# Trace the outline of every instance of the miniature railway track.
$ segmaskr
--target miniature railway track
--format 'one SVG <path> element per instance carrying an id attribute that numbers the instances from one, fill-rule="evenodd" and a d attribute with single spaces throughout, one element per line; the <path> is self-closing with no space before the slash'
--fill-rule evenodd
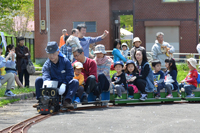
<path id="1" fill-rule="evenodd" d="M 27 133 L 29 128 L 33 125 L 46 119 L 58 113 L 58 112 L 55 113 L 46 115 L 42 115 L 40 114 L 26 120 L 11 126 L 4 129 L 0 131 L 0 133 Z M 60 113 L 65 112 L 78 111 L 83 110 L 94 109 L 110 107 L 119 106 L 134 106 L 147 105 L 164 104 L 176 104 L 193 103 L 200 103 L 200 102 L 169 102 L 165 103 L 148 103 L 132 104 L 120 104 L 116 105 L 100 106 L 92 106 L 80 107 L 76 109 L 70 110 L 70 109 L 58 111 L 60 112 L 62 112 Z"/>
<path id="2" fill-rule="evenodd" d="M 33 117 L 21 122 L 6 128 L 0 131 L 0 133 L 27 133 L 28 129 L 33 125 L 37 123 L 50 117 L 51 116 L 53 115 L 51 114 L 47 114 L 49 115 L 37 115 Z"/>

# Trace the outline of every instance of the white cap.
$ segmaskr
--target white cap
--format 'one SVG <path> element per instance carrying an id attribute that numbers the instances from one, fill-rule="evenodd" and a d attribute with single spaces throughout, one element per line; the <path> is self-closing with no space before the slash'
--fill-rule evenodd
<path id="1" fill-rule="evenodd" d="M 128 47 L 127 43 L 122 43 L 122 48 L 124 46 Z"/>
<path id="2" fill-rule="evenodd" d="M 141 44 L 142 42 L 139 37 L 135 37 L 133 40 L 133 44 L 134 43 L 137 41 L 139 41 Z"/>
<path id="3" fill-rule="evenodd" d="M 196 69 L 197 62 L 196 59 L 192 58 L 190 58 L 186 60 L 192 65 L 190 66 L 194 67 Z"/>
<path id="4" fill-rule="evenodd" d="M 78 69 L 83 68 L 83 64 L 80 62 L 75 62 L 74 64 L 74 68 Z"/>

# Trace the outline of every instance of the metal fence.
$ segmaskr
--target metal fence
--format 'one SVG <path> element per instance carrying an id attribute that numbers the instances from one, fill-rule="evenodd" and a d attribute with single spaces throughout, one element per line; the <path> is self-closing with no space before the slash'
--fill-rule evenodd
<path id="1" fill-rule="evenodd" d="M 31 59 L 34 63 L 35 61 L 35 53 L 34 42 L 34 38 L 25 38 L 25 44 L 24 45 L 28 47 L 31 54 Z M 5 37 L 7 44 L 7 45 L 14 44 L 15 48 L 16 47 L 18 42 L 17 41 L 17 37 L 5 36 Z M 2 42 L 2 38 L 0 36 L 0 42 Z"/>

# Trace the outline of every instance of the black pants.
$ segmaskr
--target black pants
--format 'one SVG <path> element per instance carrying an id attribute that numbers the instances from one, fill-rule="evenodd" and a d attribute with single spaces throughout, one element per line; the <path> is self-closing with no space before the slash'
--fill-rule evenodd
<path id="1" fill-rule="evenodd" d="M 93 75 L 91 75 L 87 78 L 86 83 L 84 87 L 86 93 L 88 94 L 92 92 L 94 92 L 92 93 L 96 96 L 99 96 L 102 92 L 103 91 L 108 91 L 110 86 L 110 84 L 108 80 L 104 74 L 99 74 L 98 79 L 98 84 L 96 81 L 96 77 Z"/>
<path id="2" fill-rule="evenodd" d="M 133 87 L 132 86 L 128 86 L 128 89 L 127 87 L 129 95 L 133 95 L 134 93 Z"/>
<path id="3" fill-rule="evenodd" d="M 146 94 L 145 90 L 146 84 L 146 80 L 142 79 L 136 79 L 135 84 L 137 87 L 139 91 L 141 91 L 142 94 Z"/>
<path id="4" fill-rule="evenodd" d="M 21 70 L 21 72 L 18 72 L 20 82 L 23 84 L 23 75 L 25 75 L 25 87 L 29 87 L 29 74 L 26 69 L 22 69 L 24 70 Z"/>
<path id="5" fill-rule="evenodd" d="M 76 96 L 80 98 L 80 100 L 84 91 L 84 87 L 83 86 L 79 86 L 77 92 L 76 91 Z"/>

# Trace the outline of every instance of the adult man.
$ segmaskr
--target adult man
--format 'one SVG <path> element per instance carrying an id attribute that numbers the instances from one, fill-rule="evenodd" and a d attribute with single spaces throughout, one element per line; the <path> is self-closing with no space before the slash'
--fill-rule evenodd
<path id="1" fill-rule="evenodd" d="M 95 37 L 85 37 L 86 32 L 86 28 L 87 28 L 85 24 L 79 24 L 77 27 L 77 28 L 79 31 L 79 35 L 78 35 L 80 42 L 81 46 L 82 46 L 84 51 L 84 55 L 87 57 L 89 57 L 89 45 L 93 43 L 98 42 L 102 40 L 107 36 L 109 32 L 106 30 L 104 32 L 101 36 Z M 92 56 L 91 54 L 90 56 Z"/>
<path id="2" fill-rule="evenodd" d="M 67 31 L 68 30 L 64 29 L 62 30 L 62 34 L 63 34 L 60 38 L 59 48 L 60 48 L 64 45 L 66 41 L 66 37 L 68 37 Z"/>
<path id="3" fill-rule="evenodd" d="M 155 44 L 153 45 L 151 50 L 153 54 L 153 56 L 152 54 L 154 60 L 158 59 L 159 61 L 160 59 L 161 64 L 161 68 L 164 69 L 166 69 L 165 64 L 165 59 L 171 56 L 169 55 L 175 52 L 175 48 L 171 45 L 163 40 L 164 33 L 160 32 L 159 32 L 156 34 L 157 40 L 155 40 Z"/>
<path id="4" fill-rule="evenodd" d="M 87 98 L 89 93 L 93 92 L 96 97 L 96 101 L 101 100 L 101 99 L 100 95 L 103 90 L 108 91 L 109 87 L 109 82 L 106 77 L 103 73 L 99 74 L 97 78 L 97 67 L 96 62 L 92 59 L 88 58 L 84 56 L 84 53 L 82 48 L 78 48 L 73 51 L 73 55 L 75 59 L 83 64 L 83 67 L 82 72 L 84 76 L 84 83 L 85 81 L 84 89 L 86 93 L 86 94 L 83 99 L 83 102 L 87 102 Z"/>
<path id="5" fill-rule="evenodd" d="M 63 103 L 63 107 L 69 108 L 73 108 L 73 105 L 71 105 L 71 101 L 77 90 L 79 85 L 79 83 L 77 80 L 73 79 L 74 75 L 74 72 L 72 67 L 71 64 L 68 59 L 62 56 L 59 52 L 58 46 L 56 42 L 48 42 L 46 49 L 45 49 L 48 56 L 48 58 L 44 65 L 42 70 L 43 76 L 36 79 L 35 83 L 36 91 L 36 98 L 38 99 L 40 96 L 40 88 L 42 88 L 43 82 L 44 81 L 52 80 L 57 81 L 58 81 L 58 85 L 59 89 L 63 89 L 62 87 L 66 88 L 66 90 L 65 95 L 66 93 L 65 99 Z M 32 107 L 37 107 L 38 104 L 36 104 Z"/>

